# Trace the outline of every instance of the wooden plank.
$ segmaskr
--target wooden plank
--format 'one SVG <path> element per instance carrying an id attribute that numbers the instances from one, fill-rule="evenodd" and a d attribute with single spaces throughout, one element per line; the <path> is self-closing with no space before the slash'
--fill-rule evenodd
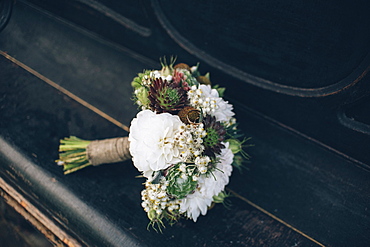
<path id="1" fill-rule="evenodd" d="M 263 246 L 267 244 L 280 244 L 308 246 L 318 246 L 315 242 L 241 200 L 237 198 L 232 199 L 233 206 L 231 210 L 226 210 L 220 205 L 211 210 L 207 216 L 194 223 L 190 221 L 180 221 L 172 227 L 168 227 L 163 234 L 158 234 L 153 231 L 146 231 L 148 220 L 140 205 L 140 192 L 142 188 L 140 180 L 135 179 L 136 170 L 129 163 L 91 169 L 69 176 L 62 175 L 61 169 L 53 163 L 53 157 L 56 153 L 59 132 L 52 131 L 56 126 L 51 123 L 60 122 L 63 126 L 68 120 L 70 128 L 75 124 L 82 127 L 74 127 L 76 132 L 91 136 L 95 133 L 111 135 L 119 133 L 113 125 L 86 108 L 67 99 L 52 87 L 22 68 L 15 66 L 11 61 L 1 58 L 0 63 L 7 70 L 2 71 L 3 84 L 2 95 L 6 95 L 6 100 L 1 101 L 6 108 L 2 110 L 3 115 L 1 135 L 18 147 L 11 152 L 4 149 L 6 145 L 2 145 L 1 176 L 9 182 L 22 189 L 27 196 L 29 201 L 38 207 L 47 208 L 50 217 L 56 218 L 83 243 L 110 243 L 115 246 L 126 242 L 128 238 L 139 238 L 141 245 L 161 244 L 165 246 L 181 245 L 210 246 Z M 101 231 L 102 225 L 92 225 L 92 221 L 81 217 L 82 212 L 94 218 L 104 217 L 104 221 L 116 227 L 115 231 L 128 236 L 110 235 Z M 77 116 L 72 122 L 59 113 L 62 109 L 77 113 L 70 116 Z M 36 140 L 41 140 L 56 150 L 44 149 Z M 45 104 L 49 98 L 53 98 L 53 104 Z M 91 239 L 91 231 L 99 235 Z M 38 112 L 29 111 L 36 108 Z"/>
<path id="2" fill-rule="evenodd" d="M 196 224 L 186 221 L 181 221 L 162 235 L 146 231 L 147 218 L 140 206 L 141 181 L 135 178 L 138 173 L 129 162 L 86 170 L 77 175 L 64 176 L 54 162 L 57 157 L 58 139 L 71 134 L 87 138 L 103 138 L 127 135 L 125 131 L 100 116 L 106 114 L 127 126 L 137 110 L 130 103 L 131 90 L 129 82 L 135 74 L 145 68 L 153 68 L 152 61 L 118 45 L 106 41 L 73 25 L 20 2 L 16 7 L 9 25 L 0 35 L 0 46 L 2 50 L 0 59 L 1 105 L 0 133 L 17 155 L 9 156 L 5 151 L 1 155 L 1 174 L 6 182 L 23 193 L 30 202 L 42 211 L 49 211 L 49 216 L 57 219 L 73 237 L 84 243 L 95 243 L 119 245 L 126 241 L 134 245 L 147 243 L 174 245 L 184 240 L 184 244 L 215 245 L 235 244 L 260 246 L 277 243 L 306 246 L 322 245 L 335 246 L 345 245 L 362 246 L 369 242 L 369 181 L 368 163 L 369 152 L 365 152 L 368 137 L 340 125 L 336 115 L 341 102 L 356 100 L 366 94 L 368 77 L 364 74 L 352 89 L 327 97 L 306 99 L 291 97 L 244 85 L 224 73 L 221 67 L 211 71 L 214 77 L 226 81 L 231 98 L 239 101 L 235 109 L 242 128 L 252 139 L 256 147 L 249 150 L 253 158 L 248 170 L 242 174 L 234 173 L 229 187 L 242 197 L 232 199 L 235 206 L 233 211 L 229 212 L 220 207 L 214 208 Z M 171 47 L 190 61 L 197 60 L 167 39 L 165 44 L 147 52 L 152 59 L 163 47 Z M 92 112 L 80 102 L 86 102 L 100 111 Z M 141 40 L 136 45 L 141 48 L 145 42 Z M 164 32 L 159 30 L 157 35 L 164 37 Z M 104 229 L 102 222 L 109 226 L 110 230 Z M 66 193 L 72 200 L 63 200 Z M 75 101 L 71 95 L 75 95 L 81 100 Z M 288 123 L 299 130 L 291 128 Z"/>

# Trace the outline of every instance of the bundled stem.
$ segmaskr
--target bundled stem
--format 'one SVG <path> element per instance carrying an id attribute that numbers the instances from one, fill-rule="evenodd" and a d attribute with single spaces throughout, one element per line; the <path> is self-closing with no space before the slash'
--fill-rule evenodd
<path id="1" fill-rule="evenodd" d="M 59 156 L 59 160 L 55 161 L 60 165 L 63 165 L 64 174 L 68 174 L 79 170 L 89 166 L 96 166 L 101 164 L 114 163 L 123 161 L 127 160 L 131 158 L 129 151 L 129 143 L 127 137 L 109 139 L 92 141 L 83 140 L 74 136 L 60 140 L 60 145 L 59 150 L 60 154 Z"/>
<path id="2" fill-rule="evenodd" d="M 79 170 L 92 165 L 88 160 L 86 151 L 87 147 L 92 141 L 83 140 L 79 138 L 74 136 L 70 136 L 69 138 L 65 138 L 60 141 L 59 152 L 60 152 L 59 156 L 59 160 L 56 161 L 59 165 L 63 165 L 64 174 L 68 174 Z"/>

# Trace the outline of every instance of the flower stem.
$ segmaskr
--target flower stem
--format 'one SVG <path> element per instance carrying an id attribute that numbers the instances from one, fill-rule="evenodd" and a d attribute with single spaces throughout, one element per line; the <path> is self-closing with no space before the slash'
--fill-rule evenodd
<path id="1" fill-rule="evenodd" d="M 56 161 L 58 165 L 63 165 L 64 174 L 69 174 L 84 168 L 91 165 L 87 158 L 86 149 L 88 145 L 92 142 L 90 141 L 83 140 L 74 136 L 69 136 L 71 137 L 60 140 L 59 152 L 60 152 L 59 156 L 59 160 Z"/>

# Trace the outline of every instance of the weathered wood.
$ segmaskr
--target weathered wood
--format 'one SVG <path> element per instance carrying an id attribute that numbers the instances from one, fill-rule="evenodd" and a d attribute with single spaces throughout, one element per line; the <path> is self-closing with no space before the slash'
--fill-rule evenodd
<path id="1" fill-rule="evenodd" d="M 30 224 L 27 220 L 20 216 L 18 211 L 14 210 L 13 204 L 5 198 L 5 200 L 2 194 L 0 198 L 0 230 L 1 228 L 0 237 L 0 243 L 4 246 L 9 246 L 26 247 L 30 246 L 49 247 L 54 246 L 47 239 L 39 230 L 35 229 L 34 224 Z M 2 192 L 0 188 L 0 193 L 4 192 Z"/>
<path id="2" fill-rule="evenodd" d="M 2 83 L 2 94 L 7 98 L 1 102 L 6 107 L 2 111 L 1 134 L 7 141 L 1 144 L 1 175 L 9 184 L 22 191 L 30 202 L 41 208 L 51 219 L 59 219 L 53 224 L 57 224 L 83 244 L 92 245 L 139 245 L 186 246 L 252 246 L 278 245 L 317 246 L 315 242 L 265 214 L 239 198 L 231 198 L 232 205 L 229 211 L 220 205 L 215 206 L 206 217 L 201 217 L 197 223 L 183 220 L 168 228 L 162 234 L 146 231 L 147 217 L 140 205 L 140 192 L 143 180 L 134 178 L 138 173 L 131 163 L 113 165 L 98 167 L 67 176 L 63 175 L 60 167 L 56 166 L 53 161 L 57 153 L 59 133 L 51 130 L 65 126 L 80 125 L 75 131 L 88 136 L 98 133 L 119 134 L 121 130 L 81 105 L 75 103 L 41 80 L 1 56 L 0 65 L 6 69 L 1 72 Z M 59 111 L 70 111 L 77 119 L 72 118 L 66 119 Z M 102 231 L 102 227 L 113 228 L 119 235 L 112 235 L 108 232 Z M 53 98 L 53 105 L 45 104 L 49 98 Z M 10 142 L 18 148 L 14 150 L 7 142 Z M 36 107 L 38 111 L 29 111 Z M 42 147 L 40 141 L 45 142 Z M 91 220 L 90 217 L 98 220 Z"/>
<path id="3" fill-rule="evenodd" d="M 155 245 L 214 246 L 269 246 L 316 246 L 322 244 L 330 246 L 365 246 L 369 241 L 369 164 L 370 160 L 369 115 L 369 46 L 367 2 L 346 2 L 346 8 L 340 3 L 321 2 L 311 3 L 264 1 L 235 1 L 227 5 L 218 1 L 205 5 L 201 0 L 174 10 L 171 1 L 152 1 L 152 5 L 141 5 L 139 1 L 134 1 L 125 8 L 122 4 L 107 0 L 101 2 L 111 9 L 150 30 L 150 37 L 145 37 L 125 27 L 109 16 L 106 9 L 93 9 L 80 1 L 57 1 L 31 0 L 36 4 L 50 11 L 51 15 L 18 1 L 11 22 L 0 34 L 0 107 L 0 134 L 25 162 L 18 163 L 5 153 L 1 154 L 1 176 L 42 211 L 53 217 L 74 237 L 85 244 L 118 245 L 122 243 Z M 201 60 L 201 71 L 210 71 L 212 81 L 228 88 L 226 95 L 235 106 L 240 125 L 256 146 L 249 149 L 252 160 L 244 174 L 234 173 L 229 187 L 241 196 L 232 199 L 234 210 L 228 211 L 219 206 L 213 209 L 196 223 L 181 221 L 162 235 L 146 231 L 147 218 L 140 206 L 141 180 L 133 178 L 139 173 L 128 162 L 107 167 L 97 167 L 66 177 L 54 163 L 57 156 L 58 139 L 73 134 L 90 140 L 127 135 L 121 127 L 128 126 L 136 111 L 132 104 L 130 82 L 136 73 L 148 68 L 157 68 L 159 56 L 176 54 L 181 60 L 191 64 Z M 71 200 L 63 201 L 65 192 Z M 110 229 L 104 229 L 102 222 L 106 222 Z M 54 16 L 66 18 L 70 24 Z M 235 66 L 239 71 L 229 69 Z M 76 24 L 89 30 L 80 29 Z"/>
<path id="4" fill-rule="evenodd" d="M 107 10 L 100 11 L 75 1 L 59 1 L 31 0 L 36 4 L 52 12 L 102 36 L 108 40 L 124 46 L 140 54 L 155 60 L 164 55 L 177 55 L 190 63 L 201 62 L 202 69 L 212 72 L 212 78 L 217 78 L 217 83 L 228 87 L 227 96 L 232 96 L 233 102 L 237 101 L 261 113 L 273 118 L 350 157 L 359 165 L 369 168 L 370 156 L 365 147 L 370 145 L 369 125 L 363 122 L 366 116 L 370 115 L 366 107 L 360 112 L 353 109 L 361 107 L 361 102 L 369 100 L 370 43 L 368 10 L 370 6 L 370 2 L 365 0 L 353 1 L 325 1 L 317 2 L 277 1 L 236 1 L 226 4 L 222 1 L 204 2 L 196 1 L 179 8 L 173 6 L 177 4 L 172 1 L 153 1 L 149 4 L 143 4 L 139 1 L 131 1 L 125 5 L 107 0 L 101 2 L 115 11 L 146 28 L 151 29 L 151 35 L 146 38 L 141 37 L 131 30 L 124 27 L 108 16 Z"/>

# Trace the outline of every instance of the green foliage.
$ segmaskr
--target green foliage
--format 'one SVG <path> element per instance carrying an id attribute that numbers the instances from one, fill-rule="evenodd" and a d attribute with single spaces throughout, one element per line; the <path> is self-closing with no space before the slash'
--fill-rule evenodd
<path id="1" fill-rule="evenodd" d="M 217 91 L 219 95 L 219 97 L 223 97 L 224 95 L 224 93 L 226 89 L 226 88 L 218 86 L 220 85 L 215 85 L 211 88 L 218 90 Z"/>

